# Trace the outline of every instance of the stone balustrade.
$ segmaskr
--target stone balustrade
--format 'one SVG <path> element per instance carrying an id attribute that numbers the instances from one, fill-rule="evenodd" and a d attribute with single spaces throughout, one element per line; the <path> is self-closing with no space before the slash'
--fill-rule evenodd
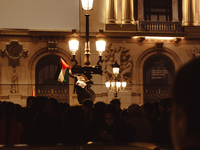
<path id="1" fill-rule="evenodd" d="M 166 32 L 164 31 L 169 32 L 182 32 L 182 26 L 181 22 L 168 22 L 152 21 L 138 21 L 138 31 L 159 31 Z"/>

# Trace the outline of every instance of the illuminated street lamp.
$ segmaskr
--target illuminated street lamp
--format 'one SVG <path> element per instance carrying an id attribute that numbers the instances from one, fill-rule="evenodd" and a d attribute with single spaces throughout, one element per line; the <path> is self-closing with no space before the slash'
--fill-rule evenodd
<path id="1" fill-rule="evenodd" d="M 81 0 L 82 6 L 83 9 L 87 11 L 92 10 L 93 4 L 93 0 Z"/>
<path id="2" fill-rule="evenodd" d="M 93 9 L 92 8 L 93 4 L 93 0 L 81 0 L 82 4 L 82 8 L 86 11 L 85 17 L 86 15 L 86 26 L 85 47 L 85 51 L 84 55 L 85 55 L 84 61 L 84 65 L 82 68 L 82 66 L 77 64 L 77 60 L 75 58 L 76 50 L 77 52 L 79 45 L 78 38 L 77 34 L 78 35 L 74 29 L 72 32 L 71 39 L 69 42 L 69 46 L 73 56 L 72 62 L 75 62 L 71 70 L 72 70 L 72 74 L 83 74 L 90 80 L 92 77 L 91 73 L 92 74 L 98 74 L 102 75 L 102 66 L 99 64 L 103 62 L 102 58 L 102 54 L 105 49 L 106 43 L 105 39 L 105 35 L 103 35 L 103 30 L 100 30 L 98 35 L 96 37 L 97 41 L 96 42 L 96 50 L 98 51 L 99 55 L 99 59 L 96 66 L 91 66 L 90 55 L 91 54 L 90 51 L 89 32 L 89 16 L 88 12 Z"/>
<path id="3" fill-rule="evenodd" d="M 122 82 L 117 80 L 118 74 L 119 76 L 120 65 L 116 64 L 118 63 L 116 61 L 115 64 L 113 66 L 113 72 L 114 80 L 110 81 L 107 81 L 105 84 L 109 92 L 113 92 L 114 94 L 114 98 L 118 98 L 118 93 L 121 92 L 125 92 L 125 88 L 127 83 L 126 82 Z"/>

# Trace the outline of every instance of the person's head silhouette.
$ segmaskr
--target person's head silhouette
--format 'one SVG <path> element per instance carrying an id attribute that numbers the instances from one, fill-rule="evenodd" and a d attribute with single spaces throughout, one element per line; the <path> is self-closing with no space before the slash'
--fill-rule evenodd
<path id="1" fill-rule="evenodd" d="M 172 96 L 173 96 L 172 102 L 173 100 L 174 109 L 171 118 L 171 127 L 172 137 L 175 148 L 176 149 L 190 149 L 194 147 L 199 147 L 200 149 L 200 120 L 199 122 L 198 118 L 200 115 L 200 58 L 193 60 L 185 65 L 177 72 L 174 84 Z"/>

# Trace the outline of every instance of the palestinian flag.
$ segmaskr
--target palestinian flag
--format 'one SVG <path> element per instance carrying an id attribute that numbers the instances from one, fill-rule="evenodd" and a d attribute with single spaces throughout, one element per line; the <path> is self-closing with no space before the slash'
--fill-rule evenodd
<path id="1" fill-rule="evenodd" d="M 61 65 L 61 69 L 59 74 L 58 77 L 57 81 L 64 83 L 67 83 L 68 82 L 68 78 L 69 74 L 71 71 L 71 69 L 69 65 L 61 58 L 60 57 Z"/>

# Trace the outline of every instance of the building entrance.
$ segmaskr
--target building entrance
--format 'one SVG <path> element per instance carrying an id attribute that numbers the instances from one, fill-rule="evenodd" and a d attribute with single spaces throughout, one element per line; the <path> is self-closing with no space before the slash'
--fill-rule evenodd
<path id="1" fill-rule="evenodd" d="M 162 100 L 160 99 L 171 97 L 172 85 L 175 73 L 175 70 L 174 65 L 171 59 L 168 57 L 162 54 L 155 54 L 157 55 L 150 56 L 145 62 L 143 68 L 143 83 L 144 83 L 143 87 L 143 91 L 144 103 L 148 102 L 157 101 Z"/>
<path id="2" fill-rule="evenodd" d="M 45 96 L 55 98 L 60 102 L 69 102 L 69 84 L 63 84 L 57 81 L 56 77 L 57 77 L 58 68 L 60 61 L 60 56 L 54 55 L 46 55 L 39 60 L 36 65 L 35 75 L 36 79 L 35 95 L 38 96 Z"/>

